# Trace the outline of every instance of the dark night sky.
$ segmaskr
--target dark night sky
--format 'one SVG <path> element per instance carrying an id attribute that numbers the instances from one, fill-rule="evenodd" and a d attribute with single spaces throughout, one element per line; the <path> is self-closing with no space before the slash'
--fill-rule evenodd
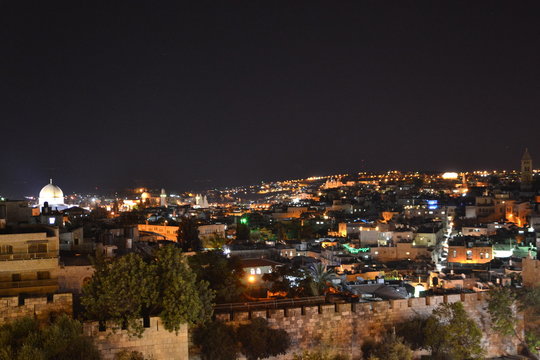
<path id="1" fill-rule="evenodd" d="M 127 187 L 138 184 L 182 190 L 363 170 L 444 170 L 516 168 L 525 145 L 540 162 L 540 21 L 538 2 L 450 1 L 359 1 L 295 1 L 195 2 L 166 6 L 160 1 L 132 2 L 103 5 L 75 1 L 62 5 L 57 2 L 18 2 L 15 8 L 0 2 L 1 51 L 0 56 L 0 145 L 0 194 L 11 196 L 37 193 L 51 175 L 66 193 Z"/>

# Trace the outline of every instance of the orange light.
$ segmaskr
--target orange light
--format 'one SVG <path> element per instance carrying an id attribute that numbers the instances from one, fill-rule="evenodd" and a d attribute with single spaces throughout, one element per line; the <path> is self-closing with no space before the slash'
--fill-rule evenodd
<path id="1" fill-rule="evenodd" d="M 251 275 L 248 277 L 248 282 L 253 283 L 255 282 L 255 276 Z"/>

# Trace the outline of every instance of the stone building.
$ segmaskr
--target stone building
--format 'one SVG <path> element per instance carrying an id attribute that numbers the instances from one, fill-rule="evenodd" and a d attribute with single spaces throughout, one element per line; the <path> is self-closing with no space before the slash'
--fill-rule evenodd
<path id="1" fill-rule="evenodd" d="M 57 276 L 58 270 L 59 244 L 59 233 L 58 228 L 40 225 L 28 225 L 14 228 L 5 228 L 0 230 L 0 296 L 10 296 L 20 294 L 43 294 L 55 292 L 58 288 Z"/>

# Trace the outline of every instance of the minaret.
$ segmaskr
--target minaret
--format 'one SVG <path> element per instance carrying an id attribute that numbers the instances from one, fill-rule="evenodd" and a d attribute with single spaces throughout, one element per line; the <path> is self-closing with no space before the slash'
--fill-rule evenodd
<path id="1" fill-rule="evenodd" d="M 161 189 L 160 200 L 160 206 L 163 207 L 167 207 L 167 196 L 164 188 Z"/>
<path id="2" fill-rule="evenodd" d="M 529 153 L 527 148 L 526 148 L 521 160 L 521 190 L 525 191 L 527 190 L 531 190 L 532 188 L 532 159 Z"/>

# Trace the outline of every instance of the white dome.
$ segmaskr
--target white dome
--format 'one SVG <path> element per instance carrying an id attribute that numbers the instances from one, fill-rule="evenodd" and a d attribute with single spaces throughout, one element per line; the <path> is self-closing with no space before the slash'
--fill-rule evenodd
<path id="1" fill-rule="evenodd" d="M 48 202 L 49 206 L 56 205 L 60 205 L 64 204 L 64 196 L 62 190 L 57 186 L 53 184 L 51 179 L 51 182 L 42 188 L 39 194 L 39 202 L 40 206 L 43 206 L 45 202 Z"/>

